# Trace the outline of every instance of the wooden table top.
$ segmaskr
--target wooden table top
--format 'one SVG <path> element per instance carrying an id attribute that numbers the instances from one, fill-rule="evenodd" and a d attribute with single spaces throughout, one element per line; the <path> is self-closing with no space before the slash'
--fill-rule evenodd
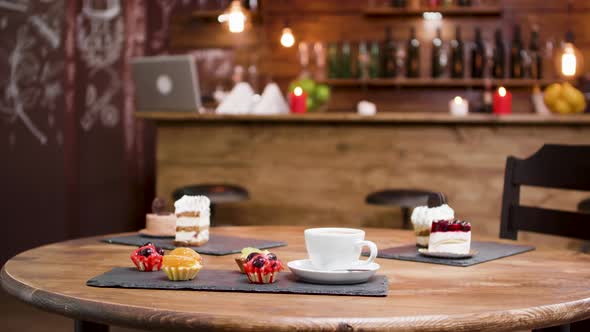
<path id="1" fill-rule="evenodd" d="M 426 331 L 451 331 L 460 330 L 497 331 L 550 326 L 590 318 L 590 255 L 575 252 L 539 248 L 534 251 L 469 267 L 457 267 L 393 260 L 378 259 L 382 273 L 389 277 L 389 295 L 384 298 L 336 296 L 152 290 L 87 287 L 87 280 L 116 266 L 132 266 L 129 257 L 132 247 L 100 243 L 95 237 L 47 245 L 24 252 L 9 260 L 2 269 L 1 284 L 9 293 L 39 308 L 74 318 L 115 325 L 159 329 L 266 330 L 270 331 L 305 330 L 348 330 L 353 329 L 403 331 L 418 329 Z M 221 227 L 211 230 L 217 234 L 286 240 L 290 245 L 273 250 L 284 263 L 306 257 L 303 238 L 303 227 Z M 374 241 L 381 248 L 411 243 L 415 240 L 411 231 L 367 229 L 367 239 Z M 236 269 L 233 255 L 227 256 L 204 256 L 205 268 Z"/>

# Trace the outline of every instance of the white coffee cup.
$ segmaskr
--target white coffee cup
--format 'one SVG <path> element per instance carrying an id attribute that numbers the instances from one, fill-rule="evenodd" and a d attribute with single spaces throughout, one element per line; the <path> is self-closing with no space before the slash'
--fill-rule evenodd
<path id="1" fill-rule="evenodd" d="M 373 262 L 377 255 L 377 247 L 374 242 L 364 240 L 365 232 L 359 229 L 345 228 L 313 228 L 304 230 L 305 241 L 308 254 L 312 264 L 315 268 L 325 270 L 330 270 L 354 268 L 361 268 Z M 370 257 L 363 261 L 359 259 L 363 247 L 367 246 L 370 250 Z"/>

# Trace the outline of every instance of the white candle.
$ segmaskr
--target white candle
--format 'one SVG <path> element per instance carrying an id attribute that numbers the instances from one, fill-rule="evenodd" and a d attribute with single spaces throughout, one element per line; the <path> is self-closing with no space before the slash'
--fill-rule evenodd
<path id="1" fill-rule="evenodd" d="M 454 98 L 449 102 L 449 110 L 452 115 L 459 116 L 464 116 L 468 114 L 469 110 L 469 104 L 467 100 L 462 98 L 458 96 Z"/>

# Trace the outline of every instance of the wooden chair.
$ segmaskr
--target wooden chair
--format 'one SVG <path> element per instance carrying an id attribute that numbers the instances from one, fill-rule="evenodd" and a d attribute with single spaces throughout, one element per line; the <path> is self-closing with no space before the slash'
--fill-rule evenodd
<path id="1" fill-rule="evenodd" d="M 507 158 L 502 206 L 500 234 L 501 238 L 516 240 L 519 230 L 590 240 L 590 213 L 580 212 L 571 212 L 520 205 L 520 186 L 523 185 L 550 188 L 590 191 L 590 146 L 556 145 L 545 145 L 528 159 L 519 159 L 511 156 Z M 588 320 L 571 324 L 571 331 L 587 331 Z M 570 331 L 570 324 L 533 331 Z"/>
<path id="2" fill-rule="evenodd" d="M 590 240 L 590 213 L 570 212 L 519 205 L 520 195 L 520 186 L 523 185 L 552 188 L 590 191 L 590 146 L 556 145 L 545 145 L 531 157 L 523 160 L 513 157 L 508 157 L 506 166 L 501 218 L 500 238 L 516 240 L 519 230 Z"/>

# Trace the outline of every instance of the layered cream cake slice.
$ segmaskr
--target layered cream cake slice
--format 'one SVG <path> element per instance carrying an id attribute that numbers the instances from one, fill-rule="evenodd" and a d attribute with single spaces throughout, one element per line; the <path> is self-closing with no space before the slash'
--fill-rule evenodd
<path id="1" fill-rule="evenodd" d="M 176 233 L 174 242 L 175 246 L 200 246 L 208 242 L 209 238 L 210 214 L 210 201 L 208 197 L 204 196 L 190 196 L 186 195 L 175 202 L 176 228 Z"/>
<path id="2" fill-rule="evenodd" d="M 432 223 L 431 231 L 429 239 L 428 250 L 430 252 L 438 252 L 458 254 L 467 254 L 470 252 L 471 232 L 471 225 L 469 222 L 456 220 L 440 220 Z"/>

